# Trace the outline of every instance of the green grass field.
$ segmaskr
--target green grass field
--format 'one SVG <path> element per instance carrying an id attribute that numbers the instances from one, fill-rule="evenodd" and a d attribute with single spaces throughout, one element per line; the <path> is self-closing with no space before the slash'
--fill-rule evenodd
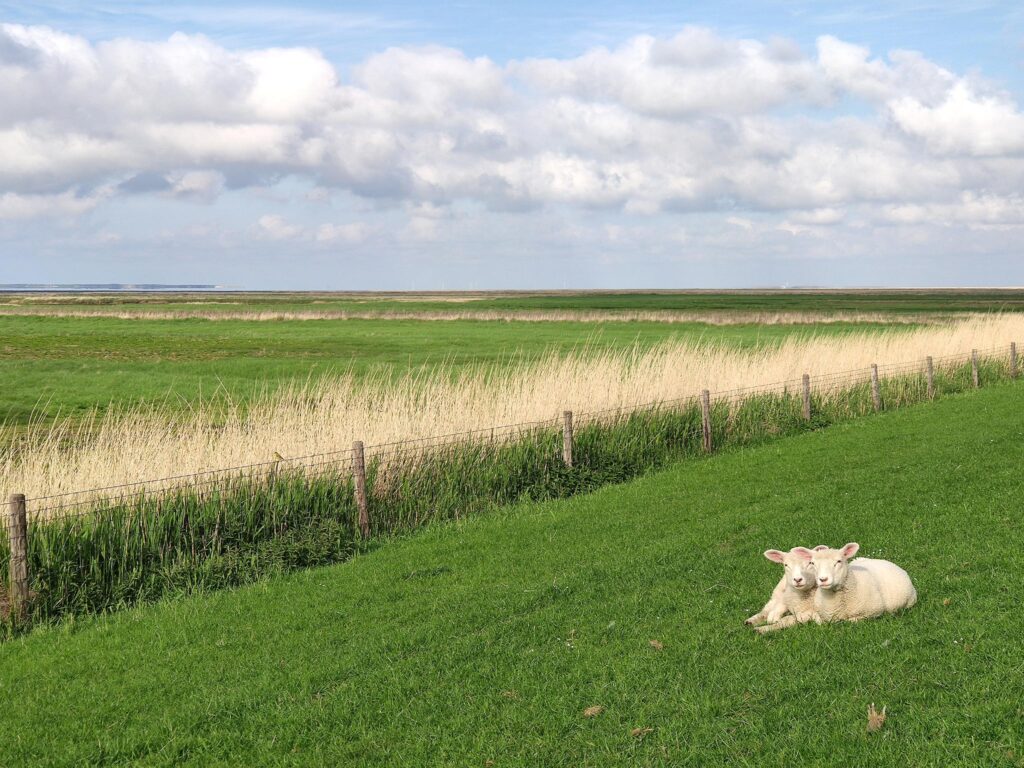
<path id="1" fill-rule="evenodd" d="M 490 294 L 485 293 L 419 294 L 250 293 L 55 294 L 0 294 L 0 308 L 26 306 L 45 308 L 108 308 L 143 313 L 149 311 L 240 311 L 255 310 L 278 311 L 371 311 L 396 312 L 478 310 L 516 311 L 533 310 L 578 310 L 708 312 L 728 311 L 781 312 L 793 311 L 838 312 L 949 313 L 979 311 L 1019 311 L 1024 309 L 1024 290 L 942 289 L 938 290 L 785 291 L 679 292 L 575 292 Z"/>
<path id="2" fill-rule="evenodd" d="M 1020 766 L 1024 760 L 1024 646 L 1016 604 L 1021 538 L 1021 387 L 1004 385 L 672 467 L 642 480 L 559 502 L 517 505 L 492 516 L 432 527 L 335 567 L 311 570 L 244 588 L 46 628 L 0 646 L 0 676 L 6 712 L 0 720 L 0 764 L 5 765 L 631 765 L 779 765 Z M 860 541 L 863 555 L 894 559 L 914 577 L 921 600 L 908 614 L 857 624 L 801 627 L 759 638 L 741 624 L 766 598 L 780 573 L 759 554 L 767 547 Z M 890 718 L 880 733 L 866 733 L 866 707 L 886 705 Z M 592 719 L 582 714 L 591 705 L 605 708 Z"/>
<path id="3" fill-rule="evenodd" d="M 374 320 L 259 321 L 159 320 L 102 318 L 0 317 L 0 423 L 24 424 L 31 419 L 80 414 L 94 407 L 145 401 L 177 408 L 223 389 L 239 400 L 283 383 L 348 371 L 361 375 L 379 371 L 394 377 L 414 368 L 445 363 L 455 371 L 465 366 L 534 359 L 551 352 L 585 348 L 596 350 L 643 346 L 670 339 L 687 339 L 737 346 L 764 344 L 796 334 L 822 333 L 839 334 L 857 330 L 885 328 L 877 324 L 767 325 L 708 326 L 703 324 L 462 321 Z"/>

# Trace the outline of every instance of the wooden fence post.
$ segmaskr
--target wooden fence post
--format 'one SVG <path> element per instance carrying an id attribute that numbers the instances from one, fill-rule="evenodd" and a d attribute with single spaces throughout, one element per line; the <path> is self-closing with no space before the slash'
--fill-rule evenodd
<path id="1" fill-rule="evenodd" d="M 709 390 L 703 389 L 701 395 L 702 426 L 703 444 L 703 450 L 708 453 L 712 452 L 713 448 L 713 444 L 711 423 L 710 394 Z"/>
<path id="2" fill-rule="evenodd" d="M 571 468 L 573 465 L 573 414 L 571 410 L 566 410 L 563 414 L 563 459 L 565 466 Z"/>
<path id="3" fill-rule="evenodd" d="M 370 527 L 366 486 L 366 479 L 364 445 L 362 441 L 354 441 L 353 446 L 353 470 L 355 498 L 358 510 L 358 524 L 361 536 L 365 539 L 370 536 Z"/>
<path id="4" fill-rule="evenodd" d="M 1016 342 L 1010 342 L 1010 378 L 1013 379 L 1017 378 L 1018 373 L 1017 352 Z"/>
<path id="5" fill-rule="evenodd" d="M 19 621 L 23 620 L 27 617 L 28 597 L 27 523 L 26 516 L 26 497 L 22 494 L 12 494 L 9 498 L 9 508 L 8 529 L 10 549 L 9 569 L 10 607 L 10 616 Z"/>
<path id="6" fill-rule="evenodd" d="M 803 419 L 810 422 L 811 416 L 810 380 L 809 374 L 805 373 L 802 378 L 803 392 Z"/>
<path id="7" fill-rule="evenodd" d="M 973 349 L 971 354 L 972 364 L 972 381 L 974 388 L 978 388 L 980 385 L 977 350 Z"/>
<path id="8" fill-rule="evenodd" d="M 882 410 L 882 404 L 878 371 L 878 367 L 877 364 L 871 364 L 871 383 L 873 406 L 875 411 L 878 412 Z"/>
<path id="9" fill-rule="evenodd" d="M 926 360 L 927 390 L 927 396 L 930 400 L 935 398 L 934 371 L 933 360 L 932 356 L 928 356 Z"/>

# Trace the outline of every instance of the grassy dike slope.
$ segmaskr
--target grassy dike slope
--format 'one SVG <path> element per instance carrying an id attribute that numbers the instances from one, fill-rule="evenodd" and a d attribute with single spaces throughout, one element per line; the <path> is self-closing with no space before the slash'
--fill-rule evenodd
<path id="1" fill-rule="evenodd" d="M 0 765 L 132 764 L 389 765 L 529 766 L 546 765 L 1021 765 L 1024 758 L 1024 652 L 1019 603 L 1022 566 L 1021 485 L 1024 389 L 1011 384 L 683 465 L 644 479 L 567 501 L 514 507 L 505 514 L 421 532 L 338 567 L 309 571 L 241 590 L 153 606 L 32 635 L 0 647 Z M 864 555 L 890 557 L 908 569 L 919 588 L 920 604 L 905 616 L 857 624 L 800 627 L 769 637 L 757 637 L 741 624 L 764 600 L 780 573 L 759 554 L 769 546 L 846 542 L 859 539 Z M 889 719 L 880 733 L 866 734 L 866 706 L 888 707 Z M 595 718 L 582 715 L 592 704 L 605 707 Z"/>

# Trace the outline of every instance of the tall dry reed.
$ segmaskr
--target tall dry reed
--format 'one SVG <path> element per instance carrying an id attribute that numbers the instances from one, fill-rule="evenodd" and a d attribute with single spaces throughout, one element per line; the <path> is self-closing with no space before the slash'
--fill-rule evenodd
<path id="1" fill-rule="evenodd" d="M 852 370 L 866 371 L 871 363 L 894 364 L 968 353 L 971 349 L 1003 346 L 1024 336 L 1024 315 L 1006 315 L 960 321 L 945 326 L 825 337 L 792 338 L 770 346 L 742 351 L 698 343 L 667 343 L 648 349 L 552 356 L 537 362 L 506 368 L 477 368 L 456 374 L 447 370 L 410 374 L 398 382 L 342 376 L 257 398 L 243 410 L 203 405 L 185 413 L 111 412 L 84 423 L 55 423 L 39 441 L 0 457 L 0 491 L 37 497 L 274 460 L 276 453 L 287 458 L 347 449 L 356 438 L 373 445 L 558 417 L 565 408 L 584 413 L 693 396 L 705 387 L 715 392 L 798 381 L 803 373 L 819 376 Z M 845 378 L 819 385 L 819 391 L 849 385 Z"/>

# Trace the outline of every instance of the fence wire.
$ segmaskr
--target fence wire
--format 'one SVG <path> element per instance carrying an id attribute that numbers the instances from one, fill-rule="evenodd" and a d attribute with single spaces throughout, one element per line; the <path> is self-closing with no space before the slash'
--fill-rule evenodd
<path id="1" fill-rule="evenodd" d="M 206 470 L 191 473 L 34 497 L 27 499 L 34 515 L 96 503 L 102 499 L 123 500 L 131 496 L 133 492 L 114 494 L 108 492 L 130 489 L 163 493 L 177 491 L 207 483 L 231 482 L 246 471 L 272 473 L 283 468 L 312 468 L 334 462 L 351 465 L 351 448 Z M 366 455 L 381 454 L 388 448 L 394 454 L 400 451 L 410 453 L 463 444 L 485 437 L 492 439 L 520 435 L 532 429 L 559 427 L 562 419 L 556 417 L 369 445 L 365 447 Z M 802 389 L 802 377 L 709 393 L 713 403 L 728 401 L 735 404 L 755 395 L 797 393 Z M 661 408 L 683 407 L 697 402 L 700 393 L 674 398 L 656 400 L 575 413 L 574 418 L 581 419 L 606 414 L 624 415 Z M 854 384 L 870 380 L 871 368 L 857 368 L 809 377 L 812 391 L 845 383 Z M 923 373 L 926 362 L 922 360 L 878 365 L 879 376 L 892 377 L 916 372 Z M 971 352 L 933 357 L 933 365 L 938 367 L 970 362 Z M 980 360 L 1008 348 L 1000 346 L 976 350 Z M 72 497 L 87 497 L 76 502 Z M 324 457 L 338 457 L 327 462 Z"/>

